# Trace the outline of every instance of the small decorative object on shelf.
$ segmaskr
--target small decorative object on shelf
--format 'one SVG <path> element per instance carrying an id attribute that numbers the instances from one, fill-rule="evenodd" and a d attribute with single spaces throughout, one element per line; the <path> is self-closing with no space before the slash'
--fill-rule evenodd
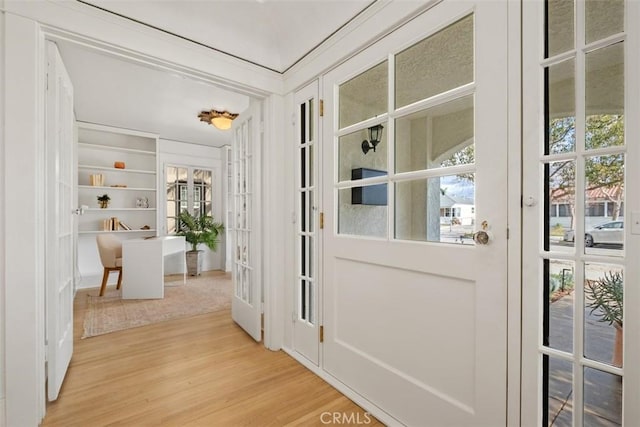
<path id="1" fill-rule="evenodd" d="M 97 196 L 97 199 L 99 203 L 100 208 L 105 209 L 103 208 L 107 208 L 109 204 L 110 198 L 108 195 L 109 194 L 104 194 L 100 196 Z"/>
<path id="2" fill-rule="evenodd" d="M 114 185 L 110 185 L 110 187 L 119 188 L 127 188 L 127 185 L 125 184 L 112 184 Z"/>
<path id="3" fill-rule="evenodd" d="M 145 225 L 141 227 L 141 230 L 149 230 L 151 229 L 150 226 L 146 225 Z"/>
<path id="4" fill-rule="evenodd" d="M 149 201 L 147 197 L 136 198 L 136 208 L 149 208 Z"/>
<path id="5" fill-rule="evenodd" d="M 125 162 L 120 161 L 116 161 L 115 163 L 114 161 L 114 168 L 121 169 L 125 169 Z"/>

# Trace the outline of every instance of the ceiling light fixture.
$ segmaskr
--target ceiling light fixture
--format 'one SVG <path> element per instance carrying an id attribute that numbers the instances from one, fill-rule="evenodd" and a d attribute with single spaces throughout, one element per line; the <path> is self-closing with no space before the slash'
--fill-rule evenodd
<path id="1" fill-rule="evenodd" d="M 210 111 L 202 111 L 198 116 L 201 121 L 206 122 L 221 130 L 227 130 L 231 128 L 232 121 L 239 115 L 226 111 L 222 111 L 212 110 Z"/>

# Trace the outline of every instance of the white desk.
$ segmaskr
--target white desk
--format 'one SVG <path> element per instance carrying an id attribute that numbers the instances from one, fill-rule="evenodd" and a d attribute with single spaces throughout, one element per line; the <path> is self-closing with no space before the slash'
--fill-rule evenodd
<path id="1" fill-rule="evenodd" d="M 129 239 L 122 242 L 122 259 L 123 263 L 122 299 L 156 299 L 164 297 L 164 256 L 176 253 L 182 253 L 184 281 L 186 281 L 185 236 L 162 236 L 161 237 Z"/>

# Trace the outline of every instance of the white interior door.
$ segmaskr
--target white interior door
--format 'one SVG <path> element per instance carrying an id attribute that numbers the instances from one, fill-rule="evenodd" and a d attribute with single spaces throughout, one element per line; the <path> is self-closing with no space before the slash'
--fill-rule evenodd
<path id="1" fill-rule="evenodd" d="M 507 2 L 472 2 L 444 1 L 326 75 L 323 82 L 325 106 L 323 161 L 326 174 L 322 182 L 325 223 L 323 242 L 323 365 L 327 372 L 405 425 L 459 426 L 497 426 L 506 424 L 507 323 Z M 475 244 L 471 236 L 478 230 L 489 242 Z"/>
<path id="2" fill-rule="evenodd" d="M 296 192 L 296 216 L 295 229 L 296 241 L 295 245 L 296 251 L 294 298 L 293 337 L 293 349 L 315 364 L 319 364 L 319 331 L 320 319 L 318 294 L 320 281 L 319 279 L 318 250 L 320 244 L 318 233 L 319 193 L 318 164 L 318 80 L 297 92 L 295 96 L 296 114 L 296 143 L 294 147 L 296 162 L 295 186 Z"/>
<path id="3" fill-rule="evenodd" d="M 73 350 L 73 310 L 75 259 L 74 252 L 75 240 L 73 211 L 77 203 L 77 196 L 75 192 L 76 166 L 73 100 L 73 88 L 55 43 L 47 42 L 48 66 L 48 77 L 46 123 L 46 161 L 47 169 L 46 202 L 47 220 L 46 243 L 47 321 L 46 330 L 48 354 L 47 384 L 48 400 L 56 400 L 70 362 Z"/>
<path id="4" fill-rule="evenodd" d="M 232 317 L 247 333 L 257 341 L 261 341 L 262 337 L 261 331 L 262 297 L 260 237 L 260 157 L 262 136 L 260 123 L 261 117 L 259 103 L 253 103 L 248 110 L 241 114 L 233 123 L 233 198 L 233 262 L 232 275 L 234 286 L 234 293 L 232 299 Z"/>

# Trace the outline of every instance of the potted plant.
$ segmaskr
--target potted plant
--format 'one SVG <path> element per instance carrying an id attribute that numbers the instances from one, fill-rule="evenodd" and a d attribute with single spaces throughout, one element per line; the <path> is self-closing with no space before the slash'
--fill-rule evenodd
<path id="1" fill-rule="evenodd" d="M 198 244 L 205 244 L 211 251 L 217 251 L 218 239 L 219 234 L 224 233 L 224 224 L 214 221 L 213 217 L 209 216 L 194 216 L 188 210 L 183 210 L 180 214 L 178 220 L 178 230 L 177 235 L 185 236 L 185 240 L 192 245 L 192 249 L 186 252 L 188 274 L 193 276 L 201 274 L 202 256 L 203 251 L 198 249 Z"/>
<path id="2" fill-rule="evenodd" d="M 107 208 L 110 200 L 110 198 L 108 194 L 104 194 L 96 197 L 99 203 L 100 208 Z"/>
<path id="3" fill-rule="evenodd" d="M 616 331 L 615 335 L 614 352 L 612 360 L 612 365 L 622 367 L 623 326 L 623 277 L 621 272 L 605 272 L 604 276 L 597 280 L 586 280 L 585 292 L 587 301 L 587 307 L 591 308 L 590 314 L 595 315 L 599 321 L 608 323 L 614 326 Z"/>

